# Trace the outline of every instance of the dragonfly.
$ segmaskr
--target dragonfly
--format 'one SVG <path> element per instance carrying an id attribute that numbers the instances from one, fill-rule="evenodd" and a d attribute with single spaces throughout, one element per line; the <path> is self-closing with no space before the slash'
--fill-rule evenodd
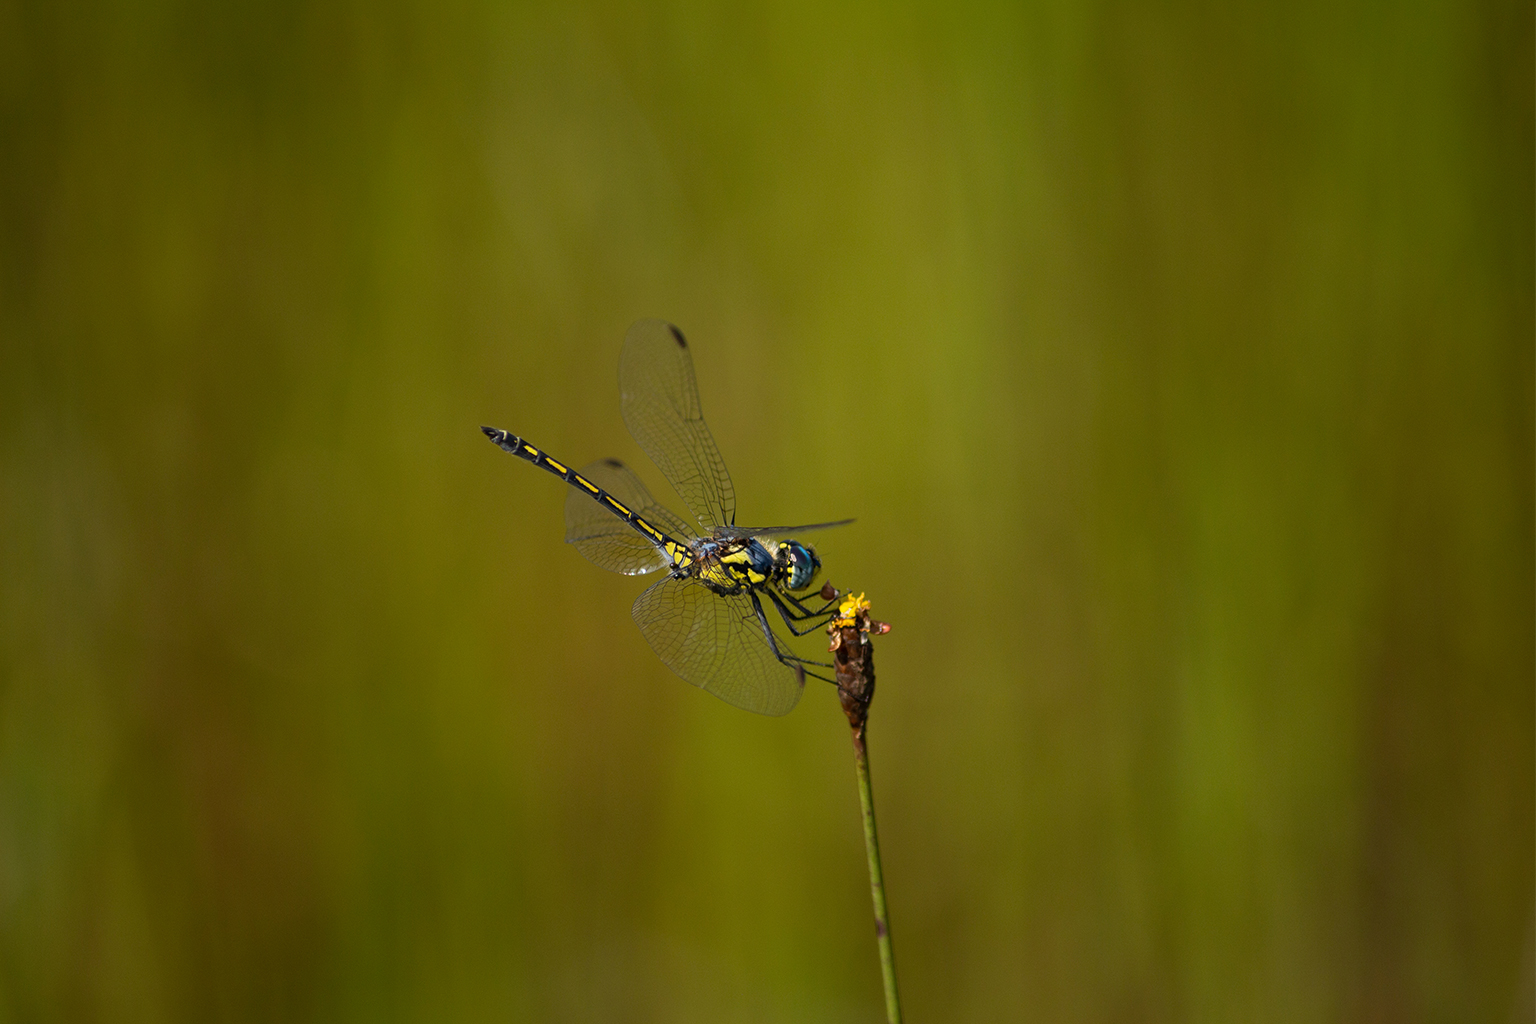
<path id="1" fill-rule="evenodd" d="M 833 616 L 838 592 L 829 586 L 811 594 L 822 564 L 813 546 L 795 538 L 800 534 L 848 524 L 851 519 L 797 526 L 747 527 L 736 525 L 735 493 L 730 474 L 702 414 L 690 350 L 682 330 L 664 320 L 645 318 L 628 329 L 618 368 L 622 418 L 634 439 L 656 465 L 693 515 L 691 522 L 655 500 L 635 473 L 618 459 L 598 459 L 578 471 L 506 430 L 485 426 L 481 429 L 496 446 L 557 476 L 571 486 L 565 505 L 566 540 L 597 567 L 628 575 L 666 573 L 635 600 L 631 614 L 651 648 L 675 674 L 730 704 L 763 715 L 785 715 L 799 702 L 806 675 L 832 682 L 821 670 L 832 665 L 795 656 L 776 626 L 798 637 L 825 626 Z"/>

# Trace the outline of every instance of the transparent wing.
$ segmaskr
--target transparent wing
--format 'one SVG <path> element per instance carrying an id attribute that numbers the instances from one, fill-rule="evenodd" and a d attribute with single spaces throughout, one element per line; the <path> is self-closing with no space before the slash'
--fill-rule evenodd
<path id="1" fill-rule="evenodd" d="M 599 567 L 628 575 L 641 575 L 665 568 L 670 562 L 664 552 L 617 515 L 591 498 L 586 491 L 573 486 L 565 499 L 566 542 L 575 545 L 580 553 Z M 636 475 L 618 459 L 602 459 L 583 468 L 578 472 L 663 532 L 683 541 L 693 539 L 697 533 L 680 518 L 656 502 Z"/>
<path id="2" fill-rule="evenodd" d="M 719 531 L 720 536 L 733 538 L 754 537 L 786 537 L 808 532 L 832 528 L 850 524 L 856 520 L 845 519 L 837 521 L 795 526 L 749 527 L 731 527 Z"/>
<path id="3" fill-rule="evenodd" d="M 662 320 L 649 319 L 636 322 L 628 331 L 620 358 L 619 378 L 623 419 L 635 440 L 660 469 L 707 533 L 734 522 L 735 498 L 731 478 L 702 415 L 691 358 L 685 338 L 676 327 Z"/>
<path id="4" fill-rule="evenodd" d="M 760 714 L 775 716 L 786 714 L 798 703 L 804 683 L 797 673 L 777 659 L 748 596 L 721 597 L 694 579 L 667 577 L 653 585 L 636 599 L 632 613 L 643 635 L 661 660 L 682 678 L 734 706 Z"/>

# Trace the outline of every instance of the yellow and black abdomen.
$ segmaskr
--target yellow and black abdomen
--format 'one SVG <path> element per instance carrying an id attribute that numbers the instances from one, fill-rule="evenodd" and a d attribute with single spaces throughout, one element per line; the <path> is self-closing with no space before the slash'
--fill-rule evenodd
<path id="1" fill-rule="evenodd" d="M 649 543 L 637 545 L 633 534 L 600 527 L 585 521 L 576 529 L 568 513 L 568 541 L 577 545 L 583 554 L 601 567 L 627 574 L 639 574 L 669 567 L 681 569 L 693 560 L 687 544 L 665 533 L 637 511 L 591 480 L 514 435 L 496 428 L 481 427 L 488 438 L 499 447 L 557 476 L 610 512 Z M 596 472 L 614 466 L 627 474 L 627 470 L 614 460 L 594 463 L 589 471 Z M 626 488 L 644 494 L 643 487 L 630 473 Z"/>

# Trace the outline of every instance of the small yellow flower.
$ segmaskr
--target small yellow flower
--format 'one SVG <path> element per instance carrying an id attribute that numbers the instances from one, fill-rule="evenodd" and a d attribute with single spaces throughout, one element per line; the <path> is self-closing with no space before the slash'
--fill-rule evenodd
<path id="1" fill-rule="evenodd" d="M 848 595 L 841 604 L 839 608 L 839 618 L 853 618 L 860 612 L 867 612 L 870 608 L 870 602 L 865 599 L 865 594 L 861 592 L 857 597 Z"/>
<path id="2" fill-rule="evenodd" d="M 865 598 L 865 594 L 861 593 L 856 597 L 849 594 L 839 606 L 837 617 L 832 621 L 832 627 L 836 629 L 848 628 L 857 626 L 860 614 L 867 613 L 870 608 L 870 604 Z"/>

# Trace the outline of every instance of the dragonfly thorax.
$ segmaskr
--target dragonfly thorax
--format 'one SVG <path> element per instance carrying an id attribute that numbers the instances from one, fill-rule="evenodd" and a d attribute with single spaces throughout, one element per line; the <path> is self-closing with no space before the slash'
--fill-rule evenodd
<path id="1" fill-rule="evenodd" d="M 716 536 L 695 541 L 690 546 L 693 557 L 686 570 L 718 593 L 735 593 L 765 584 L 776 577 L 777 564 L 775 555 L 758 539 L 750 537 L 735 537 L 723 538 Z"/>

